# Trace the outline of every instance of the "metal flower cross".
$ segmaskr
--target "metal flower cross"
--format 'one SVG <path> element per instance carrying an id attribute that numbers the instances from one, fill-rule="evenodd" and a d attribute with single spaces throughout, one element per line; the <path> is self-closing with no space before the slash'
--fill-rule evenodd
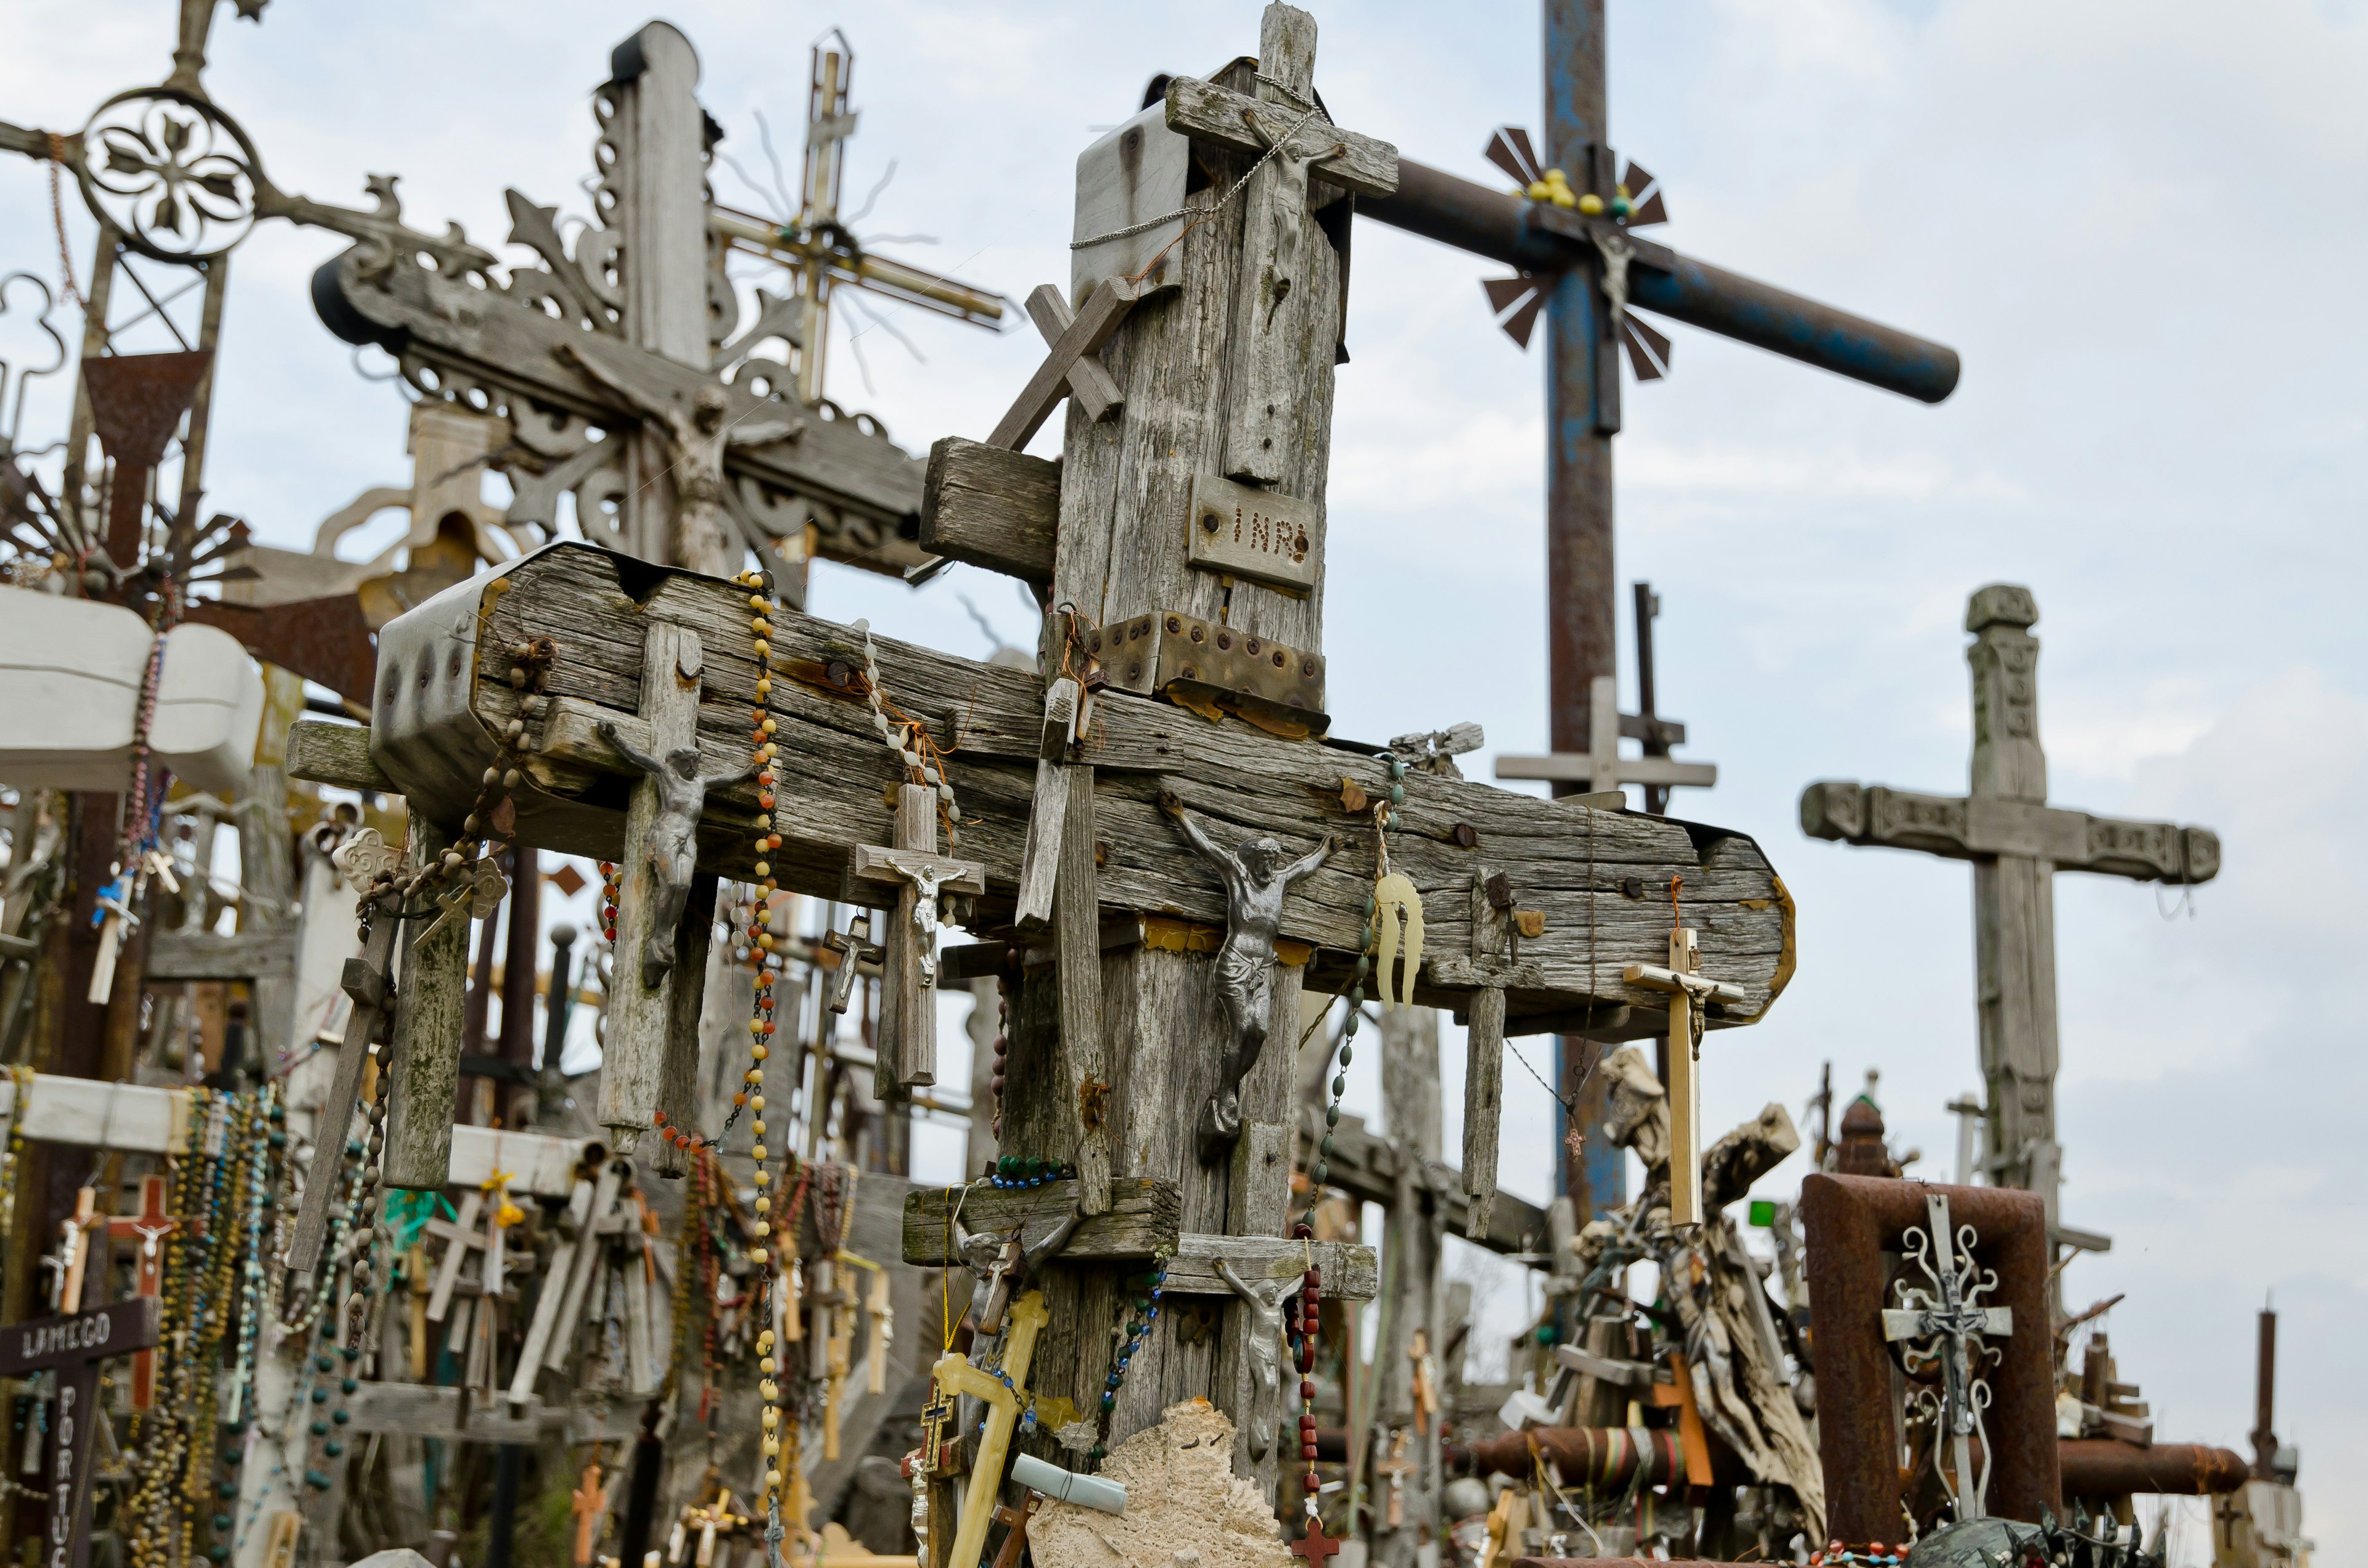
<path id="1" fill-rule="evenodd" d="M 1951 1446 L 1951 1474 L 1943 1476 L 1959 1519 L 1983 1517 L 1991 1459 L 1985 1434 L 1980 1474 L 1973 1476 L 1972 1440 L 1982 1432 L 1981 1411 L 1990 1403 L 1990 1390 L 1978 1369 L 2000 1359 L 2003 1352 L 1984 1343 L 1985 1335 L 2006 1336 L 2014 1331 L 2010 1308 L 1983 1305 L 1979 1298 L 1998 1289 L 1997 1272 L 1978 1268 L 1972 1254 L 1978 1238 L 1973 1227 L 1952 1228 L 1947 1196 L 1940 1190 L 1927 1190 L 1928 1227 L 1905 1232 L 1905 1255 L 1930 1281 L 1929 1288 L 1902 1278 L 1893 1287 L 1901 1306 L 1883 1312 L 1884 1338 L 1902 1345 L 1902 1365 L 1911 1378 L 1936 1365 L 1941 1374 L 1940 1391 L 1918 1387 L 1913 1398 L 1919 1412 L 1936 1420 L 1936 1436 L 1945 1435 Z"/>

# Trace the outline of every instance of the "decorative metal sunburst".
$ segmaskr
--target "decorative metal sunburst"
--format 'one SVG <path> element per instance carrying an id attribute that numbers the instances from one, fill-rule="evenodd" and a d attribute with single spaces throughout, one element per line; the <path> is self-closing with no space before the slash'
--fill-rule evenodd
<path id="1" fill-rule="evenodd" d="M 1633 161 L 1626 165 L 1611 199 L 1573 190 L 1564 171 L 1542 167 L 1526 129 L 1508 126 L 1497 129 L 1485 153 L 1489 161 L 1519 182 L 1519 193 L 1530 199 L 1575 210 L 1589 217 L 1605 217 L 1625 229 L 1665 223 L 1668 216 L 1659 179 Z M 1525 349 L 1555 278 L 1526 271 L 1513 278 L 1482 281 L 1498 326 Z M 1668 337 L 1624 308 L 1615 312 L 1620 337 L 1638 381 L 1656 381 L 1668 374 L 1672 347 Z"/>

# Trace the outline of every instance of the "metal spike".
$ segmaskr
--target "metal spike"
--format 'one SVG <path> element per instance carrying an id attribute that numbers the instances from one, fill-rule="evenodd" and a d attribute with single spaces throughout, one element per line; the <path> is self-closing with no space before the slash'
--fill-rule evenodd
<path id="1" fill-rule="evenodd" d="M 1668 214 L 1657 177 L 1632 160 L 1620 180 L 1631 193 L 1633 210 L 1626 222 L 1631 227 L 1647 226 L 1668 222 Z"/>
<path id="2" fill-rule="evenodd" d="M 1533 291 L 1526 302 L 1511 315 L 1499 323 L 1503 329 L 1520 347 L 1526 349 L 1537 319 L 1545 302 L 1546 297 L 1543 290 Z"/>
<path id="3" fill-rule="evenodd" d="M 1482 286 L 1488 298 L 1492 313 L 1501 327 L 1521 347 L 1526 347 L 1536 316 L 1543 302 L 1543 293 L 1537 280 L 1527 275 L 1506 278 L 1484 279 Z"/>
<path id="4" fill-rule="evenodd" d="M 1482 286 L 1489 300 L 1493 314 L 1500 317 L 1511 309 L 1526 295 L 1537 288 L 1536 279 L 1525 274 L 1512 278 L 1483 279 Z"/>
<path id="5" fill-rule="evenodd" d="M 1525 187 L 1543 176 L 1527 133 L 1521 127 L 1499 127 L 1491 138 L 1485 154 L 1491 163 Z"/>
<path id="6" fill-rule="evenodd" d="M 1641 321 L 1632 312 L 1622 314 L 1622 336 L 1632 369 L 1640 382 L 1662 379 L 1668 373 L 1672 347 L 1669 339 L 1660 332 Z"/>

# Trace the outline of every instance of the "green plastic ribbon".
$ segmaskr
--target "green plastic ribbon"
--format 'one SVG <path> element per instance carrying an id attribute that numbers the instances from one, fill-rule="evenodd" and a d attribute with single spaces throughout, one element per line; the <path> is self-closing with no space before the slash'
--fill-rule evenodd
<path id="1" fill-rule="evenodd" d="M 394 1236 L 394 1250 L 406 1251 L 417 1244 L 420 1233 L 440 1208 L 442 1219 L 457 1220 L 456 1212 L 442 1193 L 435 1191 L 402 1191 L 388 1194 L 384 1216 Z"/>

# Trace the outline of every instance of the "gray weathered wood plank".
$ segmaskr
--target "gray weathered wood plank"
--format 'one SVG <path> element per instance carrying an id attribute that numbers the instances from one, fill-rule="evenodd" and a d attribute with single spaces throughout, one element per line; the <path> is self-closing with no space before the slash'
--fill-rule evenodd
<path id="1" fill-rule="evenodd" d="M 1099 351 L 1153 286 L 1108 278 L 1099 284 L 986 439 L 987 445 L 1016 451 L 1025 447 L 1068 392 L 1069 378 L 1078 360 Z"/>
<path id="2" fill-rule="evenodd" d="M 389 794 L 400 793 L 398 788 L 371 760 L 369 754 L 370 731 L 367 726 L 305 718 L 291 725 L 289 738 L 287 772 L 293 778 Z"/>
<path id="3" fill-rule="evenodd" d="M 428 936 L 426 921 L 404 923 L 392 1042 L 382 1179 L 388 1187 L 414 1190 L 440 1189 L 449 1184 L 461 1041 L 464 1028 L 470 920 L 460 916 Z M 453 839 L 427 812 L 415 809 L 410 815 L 410 865 L 421 865 L 441 854 Z"/>
<path id="4" fill-rule="evenodd" d="M 1093 354 L 1084 354 L 1075 361 L 1068 377 L 1070 392 L 1089 418 L 1100 421 L 1122 407 L 1123 394 L 1112 377 Z M 1060 288 L 1047 283 L 1031 291 L 1026 302 L 1026 311 L 1049 347 L 1056 344 L 1073 324 L 1076 317 Z"/>
<path id="5" fill-rule="evenodd" d="M 934 554 L 1016 577 L 1041 587 L 1053 577 L 1061 483 L 1061 464 L 958 437 L 947 437 L 931 446 L 925 479 L 918 540 L 921 548 Z"/>
<path id="6" fill-rule="evenodd" d="M 1257 112 L 1280 133 L 1297 115 L 1275 122 L 1276 107 L 1208 81 L 1180 76 L 1170 81 L 1166 100 L 1169 129 L 1254 155 L 1265 148 L 1248 128 L 1247 113 Z M 1340 144 L 1340 155 L 1314 168 L 1314 177 L 1361 195 L 1386 196 L 1395 193 L 1398 181 L 1398 153 L 1392 143 L 1329 125 L 1320 115 L 1302 133 L 1303 137 L 1325 136 Z"/>
<path id="7" fill-rule="evenodd" d="M 1029 1188 L 1001 1189 L 979 1184 L 964 1188 L 928 1187 L 913 1191 L 905 1199 L 902 1237 L 903 1262 L 930 1267 L 962 1266 L 952 1246 L 950 1219 L 958 1204 L 962 1223 L 967 1231 L 1007 1231 L 1015 1223 L 1024 1225 L 1023 1239 L 1030 1244 L 1053 1231 L 1076 1202 L 1077 1181 L 1068 1178 Z M 1083 1220 L 1059 1256 L 1064 1262 L 1145 1259 L 1163 1248 L 1173 1251 L 1183 1228 L 1176 1183 L 1132 1176 L 1112 1182 L 1110 1210 Z"/>
<path id="8" fill-rule="evenodd" d="M 1059 880 L 1053 901 L 1060 1025 L 1059 1072 L 1053 1084 L 1074 1109 L 1078 1121 L 1075 1160 L 1079 1171 L 1079 1205 L 1088 1215 L 1105 1211 L 1110 1205 L 1111 1161 L 1108 1097 L 1110 1075 L 1103 1047 L 1102 956 L 1099 921 L 1095 770 L 1089 767 L 1064 767 L 1069 797 L 1061 821 L 1059 846 Z"/>
<path id="9" fill-rule="evenodd" d="M 142 972 L 150 982 L 186 982 L 294 977 L 294 934 L 288 930 L 224 934 L 168 928 L 151 934 Z"/>
<path id="10" fill-rule="evenodd" d="M 1790 905 L 1759 848 L 1746 837 L 1642 814 L 1596 812 L 1473 782 L 1412 774 L 1392 861 L 1426 891 L 1432 950 L 1463 952 L 1470 916 L 1462 897 L 1431 895 L 1463 887 L 1480 861 L 1508 869 L 1547 928 L 1520 949 L 1548 986 L 1508 993 L 1508 1032 L 1520 1033 L 1522 1017 L 1601 1002 L 1633 1006 L 1633 1033 L 1651 1033 L 1666 999 L 1621 978 L 1626 963 L 1663 960 L 1668 908 L 1652 894 L 1681 872 L 1686 919 L 1702 929 L 1706 971 L 1745 987 L 1741 1018 L 1757 1017 L 1789 974 Z M 564 852 L 616 857 L 621 849 L 620 762 L 589 733 L 596 715 L 625 720 L 639 702 L 642 627 L 654 617 L 693 626 L 707 644 L 708 690 L 700 709 L 700 743 L 712 770 L 746 759 L 746 708 L 755 696 L 744 596 L 728 583 L 632 566 L 644 604 L 624 589 L 616 560 L 586 545 L 553 546 L 512 568 L 491 617 L 492 644 L 548 633 L 562 643 L 549 683 L 558 700 L 529 723 L 531 790 L 520 792 L 520 839 Z M 1356 834 L 1360 820 L 1339 809 L 1344 777 L 1371 795 L 1387 787 L 1379 761 L 1337 744 L 1278 739 L 1233 722 L 1215 725 L 1170 704 L 1102 693 L 1079 752 L 1096 768 L 1100 905 L 1223 926 L 1223 894 L 1157 812 L 1158 792 L 1170 788 L 1227 835 L 1270 830 L 1299 853 L 1327 830 Z M 770 858 L 783 886 L 821 897 L 841 896 L 853 844 L 878 841 L 881 795 L 900 767 L 871 729 L 858 640 L 832 623 L 784 611 L 774 634 L 783 849 Z M 1016 889 L 1042 728 L 1042 690 L 1035 678 L 880 638 L 881 676 L 901 710 L 930 723 L 949 755 L 965 813 L 963 855 L 985 864 L 990 915 Z M 1281 935 L 1320 947 L 1315 984 L 1344 985 L 1346 958 L 1360 947 L 1372 869 L 1370 842 L 1355 836 L 1332 863 L 1293 890 Z M 754 784 L 715 790 L 701 840 L 703 868 L 744 879 L 753 875 Z M 495 672 L 477 684 L 475 723 L 499 727 L 516 713 L 515 697 Z M 1460 1006 L 1465 995 L 1425 983 L 1417 1000 Z M 1474 829 L 1472 848 L 1456 843 L 1458 825 Z"/>

